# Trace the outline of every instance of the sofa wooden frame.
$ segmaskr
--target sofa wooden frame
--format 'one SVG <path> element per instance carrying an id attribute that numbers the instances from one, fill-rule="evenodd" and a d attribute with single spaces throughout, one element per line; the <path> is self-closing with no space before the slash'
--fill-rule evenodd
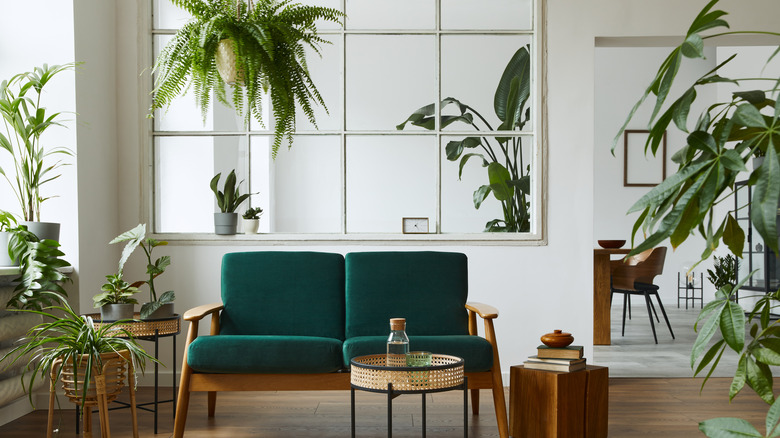
<path id="1" fill-rule="evenodd" d="M 211 315 L 210 335 L 216 335 L 220 333 L 219 313 L 223 308 L 222 304 L 217 303 L 200 306 L 189 310 L 183 315 L 183 319 L 190 322 L 184 352 L 174 427 L 174 438 L 183 438 L 188 411 L 190 392 L 208 392 L 208 417 L 214 417 L 215 413 L 217 391 L 287 391 L 310 390 L 350 390 L 350 372 L 340 372 L 316 374 L 212 374 L 193 372 L 187 362 L 187 353 L 189 346 L 198 336 L 199 321 Z M 487 372 L 466 373 L 471 394 L 472 413 L 476 415 L 479 411 L 479 389 L 491 389 L 500 438 L 508 438 L 508 421 L 504 390 L 493 320 L 498 317 L 498 309 L 482 303 L 470 302 L 465 306 L 468 311 L 469 334 L 478 336 L 477 315 L 484 320 L 484 337 L 493 346 L 493 368 Z"/>

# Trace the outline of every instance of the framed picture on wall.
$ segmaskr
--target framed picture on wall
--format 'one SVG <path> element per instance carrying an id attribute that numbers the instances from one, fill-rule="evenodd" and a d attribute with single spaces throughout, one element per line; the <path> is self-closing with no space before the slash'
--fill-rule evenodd
<path id="1" fill-rule="evenodd" d="M 665 132 L 656 154 L 654 156 L 649 149 L 645 155 L 645 145 L 649 136 L 649 131 L 645 130 L 624 130 L 624 160 L 623 187 L 652 187 L 658 185 L 665 179 L 666 175 L 667 148 L 666 143 L 666 132 Z"/>

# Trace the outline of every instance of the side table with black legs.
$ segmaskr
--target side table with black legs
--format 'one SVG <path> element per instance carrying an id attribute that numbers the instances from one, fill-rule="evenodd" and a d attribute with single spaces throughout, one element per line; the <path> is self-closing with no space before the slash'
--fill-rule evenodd
<path id="1" fill-rule="evenodd" d="M 137 409 L 154 413 L 154 433 L 158 434 L 158 419 L 159 403 L 172 403 L 174 416 L 176 411 L 177 384 L 176 371 L 176 335 L 180 334 L 181 324 L 181 316 L 177 314 L 169 317 L 154 319 L 140 320 L 140 314 L 136 312 L 134 321 L 116 325 L 131 333 L 138 340 L 154 342 L 154 358 L 159 359 L 159 339 L 166 337 L 172 337 L 172 375 L 173 389 L 172 398 L 167 400 L 159 400 L 159 363 L 154 362 L 154 401 L 137 404 Z M 101 323 L 100 313 L 85 315 L 91 317 L 96 325 Z M 76 411 L 76 433 L 79 434 L 79 426 L 80 410 L 77 404 Z M 121 405 L 108 410 L 129 408 L 129 404 L 119 401 L 113 401 Z M 153 408 L 148 407 L 153 404 Z M 108 323 L 113 321 L 105 321 Z"/>

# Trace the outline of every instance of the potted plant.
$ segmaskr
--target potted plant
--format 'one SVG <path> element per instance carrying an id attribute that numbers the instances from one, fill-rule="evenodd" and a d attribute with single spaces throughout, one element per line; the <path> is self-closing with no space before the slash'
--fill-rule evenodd
<path id="1" fill-rule="evenodd" d="M 134 305 L 139 303 L 133 296 L 140 290 L 123 280 L 123 273 L 120 271 L 119 273 L 106 276 L 106 283 L 102 285 L 101 289 L 103 292 L 96 295 L 93 298 L 95 308 L 100 308 L 101 318 L 104 321 L 112 321 L 133 319 L 134 315 Z"/>
<path id="2" fill-rule="evenodd" d="M 245 201 L 252 194 L 240 194 L 240 186 L 243 181 L 236 184 L 236 179 L 235 170 L 232 170 L 224 182 L 223 190 L 218 190 L 218 184 L 222 173 L 218 173 L 210 182 L 210 187 L 216 198 L 217 204 L 220 212 L 214 214 L 215 229 L 215 233 L 219 235 L 231 235 L 236 234 L 237 222 L 237 214 L 235 211 L 239 205 Z"/>
<path id="3" fill-rule="evenodd" d="M 248 123 L 252 115 L 262 124 L 263 100 L 266 95 L 270 98 L 275 125 L 272 151 L 274 158 L 284 138 L 291 144 L 296 122 L 296 100 L 301 110 L 312 123 L 316 125 L 312 104 L 326 106 L 308 72 L 304 49 L 308 47 L 318 54 L 320 45 L 328 42 L 319 36 L 315 22 L 320 20 L 339 23 L 343 14 L 336 9 L 295 3 L 290 0 L 230 0 L 217 2 L 205 0 L 170 0 L 173 4 L 187 11 L 193 18 L 183 26 L 162 50 L 153 69 L 156 79 L 151 111 L 165 107 L 186 90 L 192 89 L 205 119 L 212 96 L 229 107 L 233 103 L 237 112 Z M 221 79 L 220 70 L 234 72 L 225 80 Z M 232 87 L 232 98 L 227 98 L 226 82 Z M 220 52 L 228 59 L 220 64 Z"/>
<path id="4" fill-rule="evenodd" d="M 246 210 L 242 216 L 242 223 L 243 229 L 245 234 L 256 234 L 258 230 L 259 224 L 259 217 L 263 214 L 263 210 L 261 207 L 251 208 Z"/>
<path id="5" fill-rule="evenodd" d="M 4 128 L 0 134 L 0 146 L 10 154 L 12 168 L 5 169 L 0 166 L 0 172 L 8 182 L 20 205 L 23 217 L 29 230 L 42 239 L 59 240 L 59 223 L 41 222 L 41 204 L 53 196 L 45 196 L 41 192 L 42 185 L 60 177 L 57 170 L 67 164 L 55 157 L 73 155 L 68 148 L 44 148 L 40 138 L 52 126 L 61 126 L 62 112 L 49 113 L 41 101 L 44 88 L 58 73 L 74 68 L 74 63 L 37 67 L 32 71 L 18 74 L 6 81 L 0 82 L 0 113 L 2 117 Z"/>
<path id="6" fill-rule="evenodd" d="M 707 270 L 709 280 L 718 291 L 729 285 L 729 292 L 737 285 L 737 258 L 731 254 L 728 254 L 723 257 L 714 256 L 713 259 L 714 260 L 713 264 L 714 270 Z"/>
<path id="7" fill-rule="evenodd" d="M 17 225 L 17 221 L 14 215 L 6 211 L 0 210 L 0 266 L 15 266 L 18 262 L 11 258 L 9 252 L 9 240 L 13 230 Z"/>
<path id="8" fill-rule="evenodd" d="M 95 393 L 96 377 L 103 375 L 103 364 L 111 360 L 132 361 L 132 369 L 144 371 L 146 359 L 155 360 L 143 350 L 129 332 L 116 322 L 103 324 L 95 324 L 90 317 L 77 315 L 63 297 L 50 297 L 50 301 L 63 303 L 55 306 L 48 306 L 41 310 L 19 310 L 40 315 L 45 321 L 30 329 L 20 343 L 2 357 L 0 364 L 4 364 L 3 369 L 10 367 L 19 360 L 27 360 L 32 355 L 35 359 L 28 362 L 22 376 L 22 381 L 32 403 L 32 391 L 37 378 L 48 379 L 53 389 L 56 380 L 67 373 L 69 378 L 62 380 L 69 398 L 83 407 Z M 105 385 L 123 384 L 124 380 L 105 378 Z M 29 379 L 25 384 L 24 379 L 27 372 L 31 372 Z"/>
<path id="9" fill-rule="evenodd" d="M 648 124 L 650 133 L 645 148 L 655 154 L 666 130 L 673 123 L 680 130 L 688 133 L 686 145 L 672 157 L 679 170 L 640 198 L 628 212 L 640 213 L 632 231 L 646 236 L 643 242 L 633 246 L 630 256 L 651 248 L 668 239 L 673 247 L 679 246 L 691 235 L 699 233 L 706 242 L 701 260 L 708 258 L 722 241 L 736 257 L 742 257 L 746 236 L 732 209 L 721 208 L 721 202 L 738 190 L 736 180 L 749 173 L 747 180 L 752 189 L 750 221 L 769 249 L 779 254 L 777 219 L 780 185 L 780 92 L 778 77 L 755 75 L 748 78 L 730 78 L 721 76 L 720 71 L 724 65 L 741 62 L 737 54 L 732 56 L 683 90 L 671 104 L 665 104 L 676 87 L 675 80 L 683 60 L 704 58 L 704 41 L 724 36 L 760 34 L 780 41 L 780 33 L 760 30 L 730 30 L 725 11 L 713 9 L 719 0 L 711 0 L 693 21 L 682 43 L 670 53 L 616 135 L 613 148 L 640 106 L 652 94 L 656 99 Z M 763 295 L 747 312 L 734 298 L 742 285 L 749 279 L 748 275 L 734 286 L 726 284 L 717 291 L 714 299 L 703 308 L 694 327 L 699 333 L 691 352 L 691 365 L 696 375 L 709 368 L 704 380 L 705 384 L 728 349 L 739 356 L 728 396 L 732 399 L 747 386 L 769 405 L 764 436 L 749 422 L 736 418 L 717 418 L 700 422 L 699 429 L 708 437 L 777 436 L 780 416 L 780 399 L 774 396 L 772 366 L 780 365 L 780 329 L 770 313 L 780 305 L 780 290 Z M 725 82 L 742 86 L 727 99 L 703 102 L 704 114 L 692 116 L 690 109 L 698 97 L 719 95 L 699 92 L 695 89 Z M 749 171 L 746 164 L 757 151 L 765 156 L 763 162 Z M 776 49 L 768 58 L 767 63 L 779 53 Z M 759 70 L 763 63 L 748 68 Z M 690 116 L 695 117 L 691 127 Z"/>
<path id="10" fill-rule="evenodd" d="M 146 237 L 146 224 L 140 224 L 132 229 L 121 234 L 110 242 L 112 244 L 126 242 L 119 263 L 119 271 L 122 272 L 125 263 L 136 248 L 141 247 L 146 257 L 148 279 L 134 282 L 129 286 L 137 288 L 145 284 L 149 286 L 150 302 L 143 303 L 140 312 L 141 319 L 153 319 L 174 316 L 173 304 L 175 299 L 174 291 L 170 290 L 158 295 L 154 283 L 155 278 L 163 274 L 171 262 L 169 256 L 162 256 L 152 262 L 152 253 L 155 247 L 168 245 L 168 242 Z"/>
<path id="11" fill-rule="evenodd" d="M 509 137 L 470 136 L 461 140 L 449 141 L 445 149 L 447 160 L 459 161 L 459 179 L 466 163 L 475 156 L 481 159 L 482 167 L 486 167 L 488 184 L 480 186 L 473 194 L 473 205 L 477 210 L 491 193 L 501 203 L 504 219 L 494 219 L 486 223 L 485 232 L 526 232 L 530 230 L 530 164 L 524 161 L 521 136 Z M 463 123 L 481 132 L 479 122 L 486 131 L 506 131 L 521 130 L 530 120 L 530 108 L 526 108 L 530 93 L 530 56 L 527 46 L 519 49 L 510 59 L 498 84 L 494 98 L 494 109 L 500 124 L 496 129 L 475 109 L 451 97 L 442 100 L 440 106 L 442 110 L 452 104 L 457 110 L 453 115 L 441 115 L 438 130 L 455 123 Z M 430 130 L 437 129 L 434 103 L 418 109 L 396 128 L 402 130 L 408 123 Z M 466 153 L 467 149 L 476 151 Z"/>

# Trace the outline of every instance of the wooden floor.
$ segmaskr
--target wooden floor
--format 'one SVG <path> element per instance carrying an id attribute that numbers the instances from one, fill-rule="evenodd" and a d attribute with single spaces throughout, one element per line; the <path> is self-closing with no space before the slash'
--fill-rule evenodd
<path id="1" fill-rule="evenodd" d="M 734 416 L 748 419 L 763 432 L 763 422 L 768 406 L 746 391 L 729 406 L 727 394 L 730 379 L 713 379 L 699 396 L 700 381 L 688 378 L 659 378 L 649 379 L 613 378 L 610 382 L 609 437 L 643 437 L 684 438 L 702 436 L 696 427 L 699 421 L 720 416 Z M 247 438 L 252 437 L 275 438 L 348 438 L 350 431 L 350 399 L 348 391 L 302 392 L 221 393 L 218 398 L 216 418 L 206 418 L 205 394 L 193 394 L 185 437 L 190 438 Z M 462 394 L 457 392 L 428 394 L 428 437 L 462 437 Z M 386 399 L 384 395 L 357 392 L 357 437 L 386 437 Z M 407 395 L 394 400 L 393 437 L 421 437 L 420 397 Z M 0 438 L 45 437 L 46 411 L 38 410 L 0 428 Z M 498 437 L 490 391 L 482 391 L 479 416 L 469 416 L 470 427 L 469 436 L 475 438 Z M 140 437 L 171 437 L 173 424 L 171 404 L 162 405 L 158 434 L 153 434 L 153 414 L 145 412 L 139 413 Z M 113 437 L 131 437 L 129 410 L 111 411 L 111 429 Z M 74 411 L 67 410 L 55 417 L 55 428 L 59 429 L 58 437 L 76 437 Z M 140 388 L 138 397 L 147 401 L 151 395 L 150 388 Z M 99 426 L 95 415 L 94 436 L 99 436 Z"/>

